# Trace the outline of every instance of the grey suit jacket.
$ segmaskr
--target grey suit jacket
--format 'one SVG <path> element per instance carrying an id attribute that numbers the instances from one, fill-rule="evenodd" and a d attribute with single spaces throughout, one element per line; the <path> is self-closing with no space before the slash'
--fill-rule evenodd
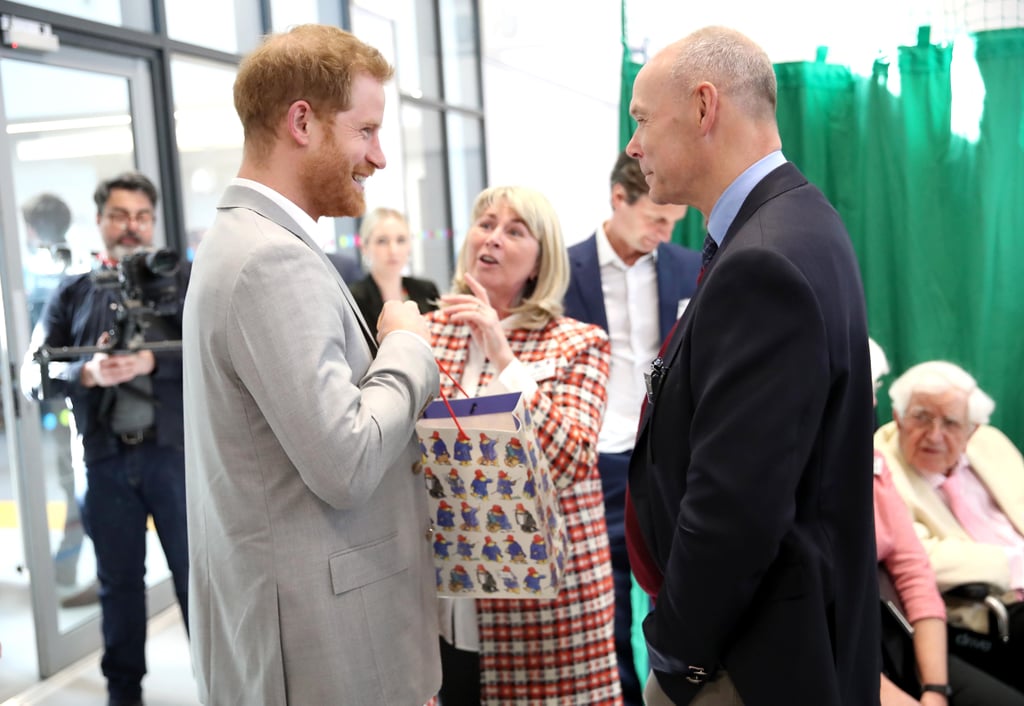
<path id="1" fill-rule="evenodd" d="M 429 348 L 409 334 L 388 335 L 374 358 L 362 319 L 332 264 L 282 208 L 255 190 L 236 185 L 225 191 L 215 221 L 198 248 L 184 311 L 184 344 L 187 495 L 190 544 L 190 620 L 192 657 L 202 702 L 219 706 L 231 704 L 361 704 L 406 706 L 425 703 L 440 686 L 435 589 L 428 533 L 430 523 L 412 428 L 422 409 L 438 393 L 438 369 Z"/>

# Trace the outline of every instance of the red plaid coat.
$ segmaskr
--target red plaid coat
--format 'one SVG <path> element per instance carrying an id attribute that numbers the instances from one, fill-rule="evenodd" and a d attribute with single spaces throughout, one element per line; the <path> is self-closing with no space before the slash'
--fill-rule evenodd
<path id="1" fill-rule="evenodd" d="M 570 537 L 570 557 L 563 590 L 555 600 L 516 599 L 512 600 L 480 599 L 476 600 L 481 643 L 481 683 L 483 704 L 562 705 L 616 705 L 622 703 L 614 646 L 614 591 L 600 480 L 597 469 L 597 439 L 605 407 L 611 344 L 601 328 L 561 316 L 539 330 L 515 329 L 507 332 L 511 349 L 523 364 L 554 359 L 554 376 L 538 381 L 539 390 L 527 403 L 537 425 L 538 442 L 547 455 Z M 471 338 L 468 326 L 451 323 L 444 309 L 428 314 L 435 357 L 460 384 Z M 485 386 L 496 373 L 489 360 L 485 364 L 478 384 Z M 442 373 L 442 392 L 449 397 L 459 396 L 453 383 Z"/>

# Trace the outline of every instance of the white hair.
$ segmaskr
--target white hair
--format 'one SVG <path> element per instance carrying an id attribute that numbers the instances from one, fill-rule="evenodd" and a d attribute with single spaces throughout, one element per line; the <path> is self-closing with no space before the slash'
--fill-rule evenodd
<path id="1" fill-rule="evenodd" d="M 894 411 L 901 417 L 905 416 L 911 397 L 917 392 L 940 393 L 953 389 L 967 394 L 968 422 L 976 425 L 987 424 L 996 404 L 977 384 L 974 378 L 960 367 L 947 361 L 936 360 L 921 363 L 910 368 L 892 383 L 889 389 L 889 394 Z"/>

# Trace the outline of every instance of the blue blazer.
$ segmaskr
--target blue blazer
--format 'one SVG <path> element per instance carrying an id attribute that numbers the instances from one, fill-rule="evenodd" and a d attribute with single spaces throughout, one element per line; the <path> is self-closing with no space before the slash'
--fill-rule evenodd
<path id="1" fill-rule="evenodd" d="M 690 298 L 696 289 L 696 281 L 701 265 L 701 254 L 673 243 L 663 243 L 657 248 L 656 269 L 658 292 L 659 329 L 662 340 L 666 337 L 677 319 L 680 301 Z M 564 299 L 565 315 L 589 323 L 595 324 L 608 331 L 608 324 L 601 282 L 601 275 L 595 234 L 584 241 L 568 248 L 570 264 L 570 282 Z"/>

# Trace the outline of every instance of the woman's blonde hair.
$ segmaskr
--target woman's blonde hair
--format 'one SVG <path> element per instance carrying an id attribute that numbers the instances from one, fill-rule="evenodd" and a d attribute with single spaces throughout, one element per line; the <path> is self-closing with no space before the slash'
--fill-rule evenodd
<path id="1" fill-rule="evenodd" d="M 519 302 L 508 313 L 520 316 L 520 326 L 530 329 L 542 328 L 552 319 L 561 315 L 563 311 L 562 301 L 569 282 L 569 264 L 557 214 L 547 198 L 536 190 L 518 186 L 500 186 L 486 189 L 477 196 L 470 216 L 474 225 L 488 208 L 499 201 L 507 204 L 522 220 L 539 245 L 536 277 L 526 283 Z M 467 294 L 471 292 L 464 279 L 469 263 L 469 251 L 464 241 L 458 260 L 452 286 L 453 293 Z"/>
<path id="2" fill-rule="evenodd" d="M 409 224 L 407 218 L 399 211 L 395 209 L 386 207 L 378 207 L 367 213 L 362 218 L 359 229 L 359 239 L 361 248 L 366 246 L 373 231 L 379 223 L 390 218 L 396 219 L 405 224 L 406 229 L 409 230 Z"/>

